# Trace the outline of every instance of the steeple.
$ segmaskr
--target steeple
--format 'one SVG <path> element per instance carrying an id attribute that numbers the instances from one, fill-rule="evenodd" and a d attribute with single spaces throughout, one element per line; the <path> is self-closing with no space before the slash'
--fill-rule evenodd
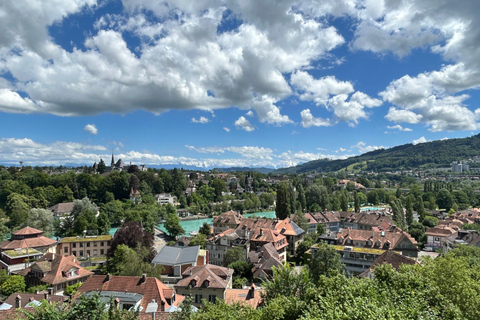
<path id="1" fill-rule="evenodd" d="M 112 166 L 112 169 L 115 165 L 114 157 L 113 150 L 112 151 L 111 168 Z"/>

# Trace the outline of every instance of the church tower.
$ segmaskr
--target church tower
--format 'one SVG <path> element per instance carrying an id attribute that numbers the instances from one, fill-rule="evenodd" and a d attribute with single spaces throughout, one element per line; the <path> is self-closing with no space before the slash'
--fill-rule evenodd
<path id="1" fill-rule="evenodd" d="M 111 164 L 112 170 L 115 166 L 115 164 L 113 151 L 112 149 L 112 155 Z"/>

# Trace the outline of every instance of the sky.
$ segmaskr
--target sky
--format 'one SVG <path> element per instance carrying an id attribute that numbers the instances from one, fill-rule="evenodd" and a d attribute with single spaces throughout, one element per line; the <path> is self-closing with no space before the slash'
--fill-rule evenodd
<path id="1" fill-rule="evenodd" d="M 16 0 L 0 2 L 0 162 L 5 165 L 48 165 L 91 165 L 103 158 L 109 164 L 112 152 L 118 160 L 151 166 L 168 166 L 209 168 L 238 166 L 281 168 L 323 158 L 338 159 L 408 143 L 416 144 L 434 140 L 465 137 L 477 134 L 480 128 L 479 88 L 480 80 L 480 0 L 423 0 L 419 1 L 345 0 L 207 0 L 203 1 L 99 0 Z"/>

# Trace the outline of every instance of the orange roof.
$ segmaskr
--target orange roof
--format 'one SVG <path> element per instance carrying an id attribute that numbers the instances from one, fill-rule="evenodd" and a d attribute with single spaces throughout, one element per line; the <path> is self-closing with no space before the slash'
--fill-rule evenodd
<path id="1" fill-rule="evenodd" d="M 253 284 L 251 288 L 245 289 L 227 289 L 225 292 L 225 302 L 228 304 L 232 304 L 236 303 L 249 305 L 255 309 L 256 309 L 262 300 L 261 295 L 264 290 L 256 290 Z"/>
<path id="2" fill-rule="evenodd" d="M 51 246 L 57 243 L 57 241 L 43 236 L 38 237 L 27 238 L 20 240 L 7 240 L 0 243 L 0 250 L 4 251 L 7 250 L 31 248 L 37 248 L 42 247 Z"/>
<path id="3" fill-rule="evenodd" d="M 268 243 L 272 243 L 277 250 L 282 248 L 288 246 L 288 242 L 286 241 L 286 237 L 278 232 L 277 231 L 265 228 L 257 228 L 259 229 L 255 229 L 254 233 L 249 241 L 253 242 Z M 283 242 L 281 241 L 284 240 Z"/>
<path id="4" fill-rule="evenodd" d="M 304 233 L 304 230 L 300 229 L 297 225 L 288 218 L 286 218 L 286 219 L 278 221 L 278 222 L 275 227 L 275 229 L 279 232 L 284 235 L 287 235 L 296 236 L 301 234 Z"/>
<path id="5" fill-rule="evenodd" d="M 43 234 L 43 231 L 27 226 L 28 227 L 23 228 L 12 233 L 14 235 L 28 235 L 39 234 Z"/>
<path id="6" fill-rule="evenodd" d="M 174 287 L 187 287 L 193 285 L 191 280 L 195 280 L 195 285 L 193 286 L 199 288 L 203 286 L 205 280 L 209 281 L 208 288 L 227 288 L 229 282 L 233 274 L 233 269 L 208 264 L 204 265 L 192 267 L 187 268 L 182 274 L 185 277 L 179 281 Z"/>
<path id="7" fill-rule="evenodd" d="M 367 230 L 360 230 L 344 229 L 337 234 L 337 243 L 340 245 L 352 245 L 347 242 L 348 239 L 355 241 L 362 241 L 367 243 L 362 247 L 369 248 L 383 248 L 386 243 L 389 243 L 388 249 L 393 249 L 406 238 L 414 245 L 417 244 L 416 240 L 407 233 L 400 229 L 393 226 L 389 230 L 385 231 Z M 370 245 L 368 245 L 368 241 L 372 241 Z M 380 246 L 376 245 L 379 241 Z"/>
<path id="8" fill-rule="evenodd" d="M 165 300 L 173 296 L 173 290 L 169 288 L 157 278 L 151 277 L 119 276 L 106 275 L 93 275 L 86 280 L 78 290 L 78 293 L 85 293 L 93 291 L 107 291 L 137 293 L 143 295 L 142 303 L 143 311 L 145 311 L 149 303 L 153 300 L 163 304 L 165 309 L 170 306 Z M 177 294 L 175 304 L 180 303 L 185 297 Z"/>

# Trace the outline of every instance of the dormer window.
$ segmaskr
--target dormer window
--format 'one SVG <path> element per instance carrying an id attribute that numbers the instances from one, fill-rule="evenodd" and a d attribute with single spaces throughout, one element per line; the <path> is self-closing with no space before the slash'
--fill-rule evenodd
<path id="1" fill-rule="evenodd" d="M 189 287 L 196 287 L 197 282 L 195 281 L 197 280 L 192 279 L 190 282 Z"/>
<path id="2" fill-rule="evenodd" d="M 202 287 L 203 288 L 208 288 L 210 283 L 210 281 L 209 280 L 205 280 L 204 282 L 203 280 Z"/>

